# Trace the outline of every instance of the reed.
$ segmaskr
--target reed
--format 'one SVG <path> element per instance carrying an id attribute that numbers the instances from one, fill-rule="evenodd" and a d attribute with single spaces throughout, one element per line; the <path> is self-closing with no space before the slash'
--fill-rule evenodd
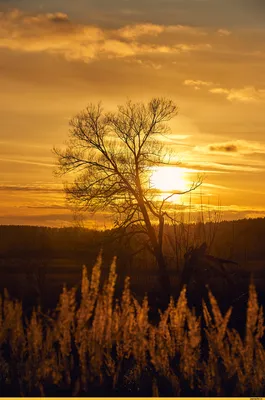
<path id="1" fill-rule="evenodd" d="M 223 315 L 213 294 L 208 287 L 208 302 L 202 301 L 203 316 L 197 316 L 194 309 L 188 307 L 185 286 L 176 302 L 172 297 L 166 310 L 160 312 L 159 322 L 155 323 L 150 319 L 148 299 L 146 295 L 140 304 L 131 293 L 129 277 L 125 279 L 123 292 L 120 299 L 114 299 L 114 293 L 116 278 L 116 259 L 112 262 L 108 278 L 100 290 L 100 283 L 102 258 L 100 253 L 89 280 L 87 269 L 83 268 L 81 288 L 81 303 L 77 304 L 75 288 L 71 289 L 64 287 L 57 307 L 53 316 L 43 314 L 39 306 L 26 321 L 23 316 L 21 303 L 10 299 L 7 292 L 0 299 L 0 393 L 15 395 L 57 395 L 61 393 L 72 395 L 110 394 L 160 396 L 214 395 L 221 396 L 250 395 L 264 396 L 265 364 L 265 352 L 262 342 L 264 331 L 263 308 L 258 304 L 255 286 L 250 283 L 245 332 L 244 338 L 234 329 L 228 327 L 232 312 L 232 306 Z"/>

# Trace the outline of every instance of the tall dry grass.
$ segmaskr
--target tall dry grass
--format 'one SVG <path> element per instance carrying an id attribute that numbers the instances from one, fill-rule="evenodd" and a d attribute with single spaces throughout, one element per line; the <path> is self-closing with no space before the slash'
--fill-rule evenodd
<path id="1" fill-rule="evenodd" d="M 17 395 L 57 395 L 61 393 L 73 396 L 83 395 L 109 395 L 113 394 L 154 396 L 165 395 L 179 396 L 196 395 L 253 395 L 260 396 L 264 395 L 265 365 L 265 352 L 261 341 L 264 333 L 263 309 L 258 305 L 257 296 L 254 285 L 250 283 L 245 334 L 243 339 L 235 329 L 228 328 L 232 307 L 223 316 L 212 292 L 208 290 L 209 301 L 203 301 L 203 315 L 199 317 L 188 307 L 185 287 L 176 302 L 172 299 L 166 310 L 160 313 L 160 321 L 155 325 L 150 319 L 147 295 L 140 304 L 132 295 L 130 289 L 130 280 L 126 277 L 121 299 L 114 299 L 115 284 L 117 276 L 115 271 L 116 264 L 114 259 L 111 265 L 108 279 L 100 290 L 101 265 L 102 259 L 100 254 L 89 279 L 87 269 L 83 267 L 80 305 L 76 300 L 76 289 L 64 288 L 57 307 L 53 315 L 44 315 L 39 308 L 33 311 L 31 317 L 26 321 L 23 315 L 21 303 L 9 298 L 7 291 L 0 300 L 0 389 L 2 394 Z"/>

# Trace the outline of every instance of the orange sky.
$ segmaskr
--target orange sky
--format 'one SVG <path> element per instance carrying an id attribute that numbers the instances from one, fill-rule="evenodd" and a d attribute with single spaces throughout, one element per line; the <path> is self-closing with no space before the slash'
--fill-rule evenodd
<path id="1" fill-rule="evenodd" d="M 43 2 L 35 0 L 0 1 L 0 224 L 21 224 L 63 226 L 71 224 L 72 216 L 65 204 L 60 180 L 53 176 L 54 157 L 51 152 L 52 146 L 61 146 L 67 137 L 69 119 L 91 102 L 102 101 L 105 109 L 111 109 L 130 98 L 134 101 L 145 101 L 154 96 L 165 96 L 174 100 L 179 108 L 179 116 L 171 122 L 172 136 L 164 141 L 176 150 L 183 167 L 195 171 L 203 171 L 206 177 L 202 189 L 205 202 L 217 205 L 220 200 L 226 219 L 265 216 L 265 112 L 265 7 L 261 0 L 155 0 L 151 1 L 101 0 L 88 2 L 84 0 L 47 0 Z M 98 226 L 105 224 L 105 216 L 98 219 Z"/>

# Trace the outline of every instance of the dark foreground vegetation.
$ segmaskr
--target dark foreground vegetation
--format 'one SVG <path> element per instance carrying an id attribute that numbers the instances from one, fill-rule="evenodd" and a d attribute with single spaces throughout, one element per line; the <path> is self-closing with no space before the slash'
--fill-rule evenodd
<path id="1" fill-rule="evenodd" d="M 0 226 L 0 287 L 2 295 L 0 302 L 0 394 L 11 396 L 193 396 L 240 396 L 264 395 L 265 360 L 263 311 L 265 287 L 265 250 L 264 246 L 265 219 L 189 225 L 165 226 L 164 252 L 167 261 L 172 290 L 170 303 L 165 304 L 159 284 L 154 260 L 141 245 L 141 237 L 130 240 L 114 231 L 95 231 L 71 228 L 59 229 L 32 227 Z M 226 277 L 207 265 L 204 258 L 198 264 L 179 296 L 180 277 L 185 265 L 185 254 L 197 249 L 204 241 L 208 246 L 208 253 L 214 256 L 233 260 L 239 264 L 226 264 Z M 83 264 L 88 266 L 88 274 L 84 268 L 82 280 L 80 280 Z M 102 257 L 96 258 L 102 248 Z"/>
<path id="2" fill-rule="evenodd" d="M 81 301 L 77 302 L 75 289 L 63 289 L 58 306 L 53 313 L 43 314 L 40 309 L 34 311 L 28 320 L 24 318 L 21 303 L 9 299 L 7 293 L 0 300 L 0 387 L 1 395 L 24 396 L 193 396 L 260 396 L 264 395 L 265 365 L 265 350 L 262 343 L 264 328 L 263 309 L 258 305 L 256 292 L 254 286 L 250 284 L 245 331 L 243 339 L 236 330 L 229 327 L 232 307 L 223 316 L 215 298 L 209 289 L 208 294 L 208 301 L 202 301 L 202 316 L 197 316 L 195 310 L 188 307 L 185 287 L 176 303 L 172 298 L 167 308 L 161 313 L 157 323 L 153 323 L 146 296 L 140 304 L 131 294 L 128 277 L 125 281 L 123 292 L 120 300 L 114 300 L 114 295 L 116 276 L 116 264 L 114 259 L 110 267 L 109 276 L 100 291 L 101 256 L 99 257 L 88 280 L 86 267 L 83 271 L 81 290 Z"/>
<path id="3" fill-rule="evenodd" d="M 82 265 L 86 265 L 90 271 L 101 249 L 103 250 L 102 278 L 106 278 L 112 258 L 117 255 L 117 273 L 116 294 L 120 295 L 125 277 L 130 276 L 132 290 L 136 297 L 142 299 L 145 293 L 161 293 L 158 276 L 158 270 L 154 259 L 142 244 L 141 237 L 135 237 L 127 241 L 126 236 L 120 235 L 114 230 L 101 231 L 75 228 L 54 228 L 23 226 L 0 226 L 0 290 L 2 294 L 5 286 L 13 297 L 23 299 L 38 296 L 42 306 L 46 309 L 56 307 L 64 282 L 70 287 L 80 284 Z M 214 256 L 236 261 L 238 266 L 227 265 L 227 272 L 237 287 L 237 296 L 245 292 L 245 302 L 251 272 L 262 303 L 262 294 L 265 290 L 265 248 L 264 244 L 265 230 L 265 218 L 254 219 L 215 223 L 199 223 L 192 225 L 183 223 L 173 226 L 165 224 L 163 249 L 172 285 L 172 296 L 176 295 L 179 277 L 184 263 L 184 256 L 191 247 L 195 248 L 205 241 L 208 246 L 208 253 Z M 208 269 L 204 275 L 204 284 L 210 284 L 213 290 L 214 285 L 222 289 L 223 280 L 216 272 Z M 202 270 L 198 273 L 202 277 Z M 232 291 L 226 291 L 228 295 Z"/>

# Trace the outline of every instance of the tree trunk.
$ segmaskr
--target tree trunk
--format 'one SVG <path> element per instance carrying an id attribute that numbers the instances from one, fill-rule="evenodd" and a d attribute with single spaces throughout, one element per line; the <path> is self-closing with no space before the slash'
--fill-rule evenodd
<path id="1" fill-rule="evenodd" d="M 164 218 L 160 219 L 159 232 L 158 238 L 157 239 L 155 231 L 152 225 L 147 211 L 143 200 L 140 197 L 139 203 L 141 210 L 143 216 L 153 252 L 157 262 L 159 270 L 159 275 L 161 288 L 163 293 L 163 297 L 168 300 L 170 299 L 171 289 L 170 281 L 167 270 L 167 265 L 163 254 L 162 247 L 162 239 Z"/>
<path id="2" fill-rule="evenodd" d="M 154 250 L 156 260 L 158 265 L 159 271 L 159 276 L 161 288 L 163 292 L 163 297 L 165 297 L 167 302 L 168 301 L 169 301 L 171 293 L 171 285 L 170 280 L 167 269 L 167 265 L 163 254 L 161 249 L 160 249 L 158 245 Z"/>

